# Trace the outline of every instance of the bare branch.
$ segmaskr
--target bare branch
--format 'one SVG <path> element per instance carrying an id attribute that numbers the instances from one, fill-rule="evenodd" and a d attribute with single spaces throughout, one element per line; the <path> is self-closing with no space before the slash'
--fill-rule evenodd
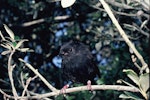
<path id="1" fill-rule="evenodd" d="M 111 1 L 113 0 L 106 0 L 106 2 L 116 7 L 122 8 L 125 9 L 137 9 L 138 10 L 140 8 L 135 8 L 131 6 L 127 5 L 124 3 L 115 2 L 115 0 Z"/>
<path id="2" fill-rule="evenodd" d="M 0 93 L 4 95 L 4 97 L 11 98 L 15 99 L 15 97 L 7 94 L 3 91 L 0 89 Z"/>
<path id="3" fill-rule="evenodd" d="M 140 66 L 138 65 L 136 61 L 138 59 L 133 55 L 131 55 L 132 62 L 133 62 L 136 67 L 140 70 Z"/>
<path id="4" fill-rule="evenodd" d="M 131 87 L 127 86 L 115 85 L 92 85 L 91 88 L 92 86 L 92 90 L 112 90 L 123 91 L 138 92 L 140 91 L 136 88 Z M 68 93 L 77 92 L 81 91 L 88 90 L 87 86 L 82 86 L 78 87 L 75 87 L 67 89 L 66 90 L 65 92 Z M 59 95 L 60 93 L 60 91 L 56 92 L 53 92 L 44 94 L 39 96 L 38 98 L 48 97 L 53 96 Z M 35 98 L 36 96 L 35 97 L 33 96 L 32 98 Z"/>
<path id="5" fill-rule="evenodd" d="M 16 97 L 17 99 L 18 95 L 14 85 L 14 82 L 12 73 L 15 66 L 14 64 L 12 67 L 11 63 L 13 54 L 14 54 L 15 50 L 14 48 L 11 52 L 11 53 L 8 60 L 8 74 L 10 81 L 12 89 L 12 92 L 15 98 L 15 100 L 17 100 Z"/>
<path id="6" fill-rule="evenodd" d="M 25 63 L 25 65 L 35 73 L 45 84 L 48 88 L 54 92 L 55 91 L 57 91 L 57 89 L 50 84 L 49 83 L 38 71 L 39 70 L 32 68 L 34 67 L 24 61 L 23 59 L 19 58 L 20 61 L 24 63 Z"/>
<path id="7" fill-rule="evenodd" d="M 45 19 L 43 18 L 41 19 L 35 20 L 28 22 L 23 23 L 21 26 L 23 27 L 27 27 L 32 25 L 39 24 L 45 21 Z"/>
<path id="8" fill-rule="evenodd" d="M 27 79 L 26 84 L 22 93 L 22 98 L 24 96 L 26 91 L 27 91 L 28 85 L 29 87 L 30 82 L 36 78 L 38 77 L 36 76 L 35 75 L 32 79 L 31 77 Z"/>
<path id="9" fill-rule="evenodd" d="M 124 26 L 131 27 L 131 28 L 136 30 L 140 32 L 141 32 L 141 34 L 145 35 L 148 39 L 149 37 L 149 33 L 148 33 L 144 31 L 139 27 L 136 25 L 124 24 L 123 23 Z"/>
<path id="10" fill-rule="evenodd" d="M 149 11 L 150 9 L 149 7 L 150 5 L 149 6 L 150 3 L 149 4 L 144 1 L 146 0 L 133 0 L 135 1 L 142 5 L 145 9 L 147 11 Z M 148 0 L 147 1 L 149 2 Z"/>
<path id="11" fill-rule="evenodd" d="M 139 92 L 139 89 L 132 87 L 128 86 L 116 85 L 92 85 L 92 90 L 112 90 L 123 91 L 138 92 Z M 16 99 L 39 99 L 48 97 L 60 95 L 60 90 L 55 91 L 57 92 L 53 92 L 42 94 L 41 94 L 34 96 L 29 96 L 19 97 Z M 66 88 L 66 93 L 78 92 L 81 91 L 88 90 L 87 86 L 81 86 L 79 87 L 75 87 L 67 89 Z M 9 98 L 15 98 L 12 96 L 8 95 L 5 93 L 0 89 L 0 92 L 4 95 Z"/>

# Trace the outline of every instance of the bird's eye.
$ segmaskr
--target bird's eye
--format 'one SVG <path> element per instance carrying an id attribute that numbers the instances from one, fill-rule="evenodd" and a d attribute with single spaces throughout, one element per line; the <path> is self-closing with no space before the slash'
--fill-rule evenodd
<path id="1" fill-rule="evenodd" d="M 70 48 L 69 51 L 70 53 L 72 50 L 72 48 Z"/>

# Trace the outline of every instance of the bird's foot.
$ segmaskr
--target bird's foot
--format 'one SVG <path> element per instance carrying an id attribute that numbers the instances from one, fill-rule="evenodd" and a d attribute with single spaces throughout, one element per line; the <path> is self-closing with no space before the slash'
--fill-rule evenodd
<path id="1" fill-rule="evenodd" d="M 91 82 L 89 79 L 87 82 L 87 86 L 88 90 L 92 91 Z"/>
<path id="2" fill-rule="evenodd" d="M 69 86 L 69 84 L 65 85 L 60 91 L 60 94 L 65 94 L 66 92 L 66 90 Z"/>

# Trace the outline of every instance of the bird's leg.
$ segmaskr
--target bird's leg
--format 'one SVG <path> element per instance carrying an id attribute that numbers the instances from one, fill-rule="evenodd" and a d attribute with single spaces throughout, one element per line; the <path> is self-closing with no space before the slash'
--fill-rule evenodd
<path id="1" fill-rule="evenodd" d="M 92 91 L 91 82 L 89 79 L 87 82 L 87 88 Z"/>
<path id="2" fill-rule="evenodd" d="M 69 88 L 69 84 L 64 85 L 66 86 L 62 86 L 64 87 L 60 90 L 60 94 L 65 94 L 66 93 L 66 89 Z"/>
<path id="3" fill-rule="evenodd" d="M 66 92 L 66 88 L 67 90 L 72 83 L 71 80 L 69 83 L 64 86 L 63 87 L 60 91 L 60 94 L 65 94 Z"/>

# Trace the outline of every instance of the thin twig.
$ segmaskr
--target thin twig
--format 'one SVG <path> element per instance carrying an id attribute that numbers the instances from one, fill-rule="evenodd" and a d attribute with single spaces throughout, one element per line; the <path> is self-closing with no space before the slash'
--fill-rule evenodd
<path id="1" fill-rule="evenodd" d="M 0 89 L 0 93 L 4 95 L 4 97 L 15 99 L 16 97 L 6 94 L 3 90 L 2 92 L 2 89 Z"/>
<path id="2" fill-rule="evenodd" d="M 29 91 L 31 95 L 37 96 L 42 94 L 31 92 L 33 91 Z M 47 97 L 46 98 L 42 98 L 42 100 L 53 100 Z"/>
<path id="3" fill-rule="evenodd" d="M 15 66 L 16 65 L 11 65 L 12 57 L 15 51 L 15 49 L 13 49 L 8 59 L 8 74 L 10 81 L 12 89 L 12 92 L 14 96 L 15 98 L 16 96 L 15 100 L 17 100 L 16 97 L 17 99 L 18 95 L 14 85 L 14 82 L 12 73 Z"/>
<path id="4" fill-rule="evenodd" d="M 21 71 L 20 78 L 20 83 L 24 89 L 24 91 L 26 86 L 23 79 L 23 75 Z M 26 88 L 26 95 L 29 96 L 30 96 L 30 94 L 28 90 Z M 22 94 L 23 94 L 23 93 L 22 92 Z"/>
<path id="5" fill-rule="evenodd" d="M 114 1 L 112 0 L 106 0 L 106 2 L 116 7 L 122 8 L 125 9 L 134 9 L 139 10 L 141 8 L 136 8 L 128 5 L 124 3 L 115 2 L 115 0 Z"/>
<path id="6" fill-rule="evenodd" d="M 34 67 L 30 65 L 30 64 L 25 62 L 23 59 L 19 58 L 20 61 L 24 63 L 26 63 L 24 64 L 36 74 L 34 75 L 37 75 L 44 83 L 48 88 L 54 92 L 55 91 L 57 91 L 57 89 L 50 84 L 49 83 L 38 71 L 39 70 L 34 69 Z"/>
<path id="7" fill-rule="evenodd" d="M 5 84 L 10 85 L 10 83 L 2 79 L 0 79 L 0 82 L 5 83 L 3 84 L 7 85 Z"/>
<path id="8" fill-rule="evenodd" d="M 142 5 L 145 9 L 147 11 L 149 11 L 150 9 L 149 7 L 150 5 L 149 5 L 145 2 L 143 1 L 145 0 L 133 0 L 135 1 Z"/>
<path id="9" fill-rule="evenodd" d="M 21 26 L 24 27 L 30 26 L 35 24 L 39 24 L 45 21 L 45 19 L 43 18 L 41 19 L 35 20 L 28 22 L 23 23 Z"/>
<path id="10" fill-rule="evenodd" d="M 124 26 L 129 27 L 132 29 L 134 29 L 140 32 L 141 32 L 141 34 L 145 35 L 148 39 L 150 37 L 149 33 L 146 32 L 141 29 L 139 29 L 141 28 L 136 25 L 124 24 L 123 23 Z"/>
<path id="11" fill-rule="evenodd" d="M 27 79 L 26 84 L 24 87 L 24 89 L 22 93 L 22 98 L 24 96 L 26 91 L 27 91 L 28 85 L 29 87 L 30 82 L 36 78 L 38 77 L 36 76 L 35 75 L 32 79 L 31 77 Z"/>
<path id="12" fill-rule="evenodd" d="M 138 59 L 133 55 L 131 55 L 132 62 L 133 62 L 136 67 L 140 70 L 140 66 L 138 65 L 136 61 Z"/>

